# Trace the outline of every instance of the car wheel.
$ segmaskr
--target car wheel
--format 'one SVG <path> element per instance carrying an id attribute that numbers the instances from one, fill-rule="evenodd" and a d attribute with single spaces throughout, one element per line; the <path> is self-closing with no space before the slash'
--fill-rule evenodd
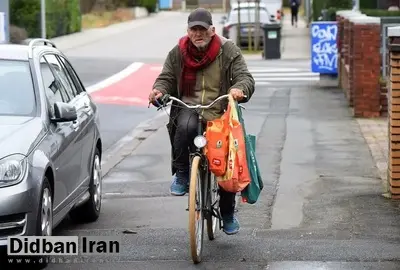
<path id="1" fill-rule="evenodd" d="M 38 215 L 37 234 L 40 236 L 51 236 L 52 234 L 53 222 L 53 213 L 52 192 L 51 187 L 49 182 L 47 178 L 45 178 L 43 182 L 43 184 L 41 192 L 41 201 L 39 210 L 40 212 Z"/>
<path id="2" fill-rule="evenodd" d="M 36 222 L 36 236 L 51 236 L 53 229 L 53 215 L 52 190 L 48 179 L 45 177 L 43 180 L 43 184 L 41 190 L 40 196 L 40 200 Z M 18 258 L 27 263 L 29 268 L 33 270 L 39 269 L 43 269 L 47 267 L 50 257 L 48 256 L 31 256 Z M 15 267 L 18 269 L 19 265 Z"/>
<path id="3" fill-rule="evenodd" d="M 39 211 L 38 216 L 37 231 L 37 235 L 42 236 L 52 236 L 53 226 L 53 202 L 52 200 L 53 196 L 51 187 L 48 178 L 44 177 L 41 193 L 41 199 Z M 37 269 L 41 269 L 45 268 L 48 264 L 49 256 L 40 257 L 37 261 L 38 262 Z"/>
<path id="4" fill-rule="evenodd" d="M 102 177 L 101 164 L 100 151 L 96 148 L 93 160 L 91 178 L 89 185 L 89 190 L 90 196 L 87 202 L 71 211 L 70 215 L 72 219 L 78 222 L 93 222 L 97 220 L 100 214 L 101 207 L 102 189 Z"/>

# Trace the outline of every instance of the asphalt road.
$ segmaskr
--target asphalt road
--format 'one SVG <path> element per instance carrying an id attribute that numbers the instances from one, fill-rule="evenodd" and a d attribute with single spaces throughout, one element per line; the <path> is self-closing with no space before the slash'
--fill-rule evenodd
<path id="1" fill-rule="evenodd" d="M 104 151 L 110 150 L 122 138 L 137 126 L 137 125 L 155 115 L 155 110 L 142 106 L 127 105 L 109 104 L 105 104 L 100 102 L 96 102 L 99 108 L 101 124 L 100 132 L 103 138 Z M 124 61 L 119 60 L 101 59 L 74 57 L 69 57 L 69 58 L 76 69 L 86 87 L 93 85 L 119 72 L 131 64 L 133 62 L 128 60 Z M 134 85 L 132 85 L 132 89 L 134 89 Z M 142 89 L 146 91 L 150 89 Z"/>

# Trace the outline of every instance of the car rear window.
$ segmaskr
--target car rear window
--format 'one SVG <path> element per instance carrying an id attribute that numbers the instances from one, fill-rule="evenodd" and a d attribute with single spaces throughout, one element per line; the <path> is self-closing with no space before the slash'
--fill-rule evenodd
<path id="1" fill-rule="evenodd" d="M 252 7 L 248 8 L 247 7 L 245 8 L 241 8 L 240 11 L 240 21 L 242 24 L 245 23 L 257 23 L 256 8 Z M 268 23 L 270 22 L 269 15 L 266 9 L 262 8 L 261 7 L 259 13 L 260 23 Z M 229 23 L 233 24 L 237 24 L 239 16 L 238 15 L 238 11 L 239 10 L 235 9 L 230 13 L 229 19 Z"/>
<path id="2" fill-rule="evenodd" d="M 23 116 L 30 116 L 35 115 L 36 103 L 33 84 L 30 69 L 29 62 L 25 61 L 5 60 L 0 60 L 0 115 Z"/>

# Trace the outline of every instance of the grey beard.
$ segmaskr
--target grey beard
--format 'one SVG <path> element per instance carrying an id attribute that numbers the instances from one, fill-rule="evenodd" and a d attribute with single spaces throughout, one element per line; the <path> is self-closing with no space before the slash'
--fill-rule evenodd
<path id="1" fill-rule="evenodd" d="M 209 40 L 206 44 L 202 45 L 196 45 L 195 43 L 196 48 L 200 51 L 205 51 L 207 48 L 210 42 Z"/>

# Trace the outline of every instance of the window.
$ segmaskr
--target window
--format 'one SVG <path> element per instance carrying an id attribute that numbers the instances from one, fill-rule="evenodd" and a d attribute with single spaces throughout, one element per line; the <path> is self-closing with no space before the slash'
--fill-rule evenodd
<path id="1" fill-rule="evenodd" d="M 65 67 L 68 72 L 68 73 L 73 80 L 77 88 L 78 94 L 85 91 L 84 89 L 85 89 L 78 76 L 73 68 L 69 62 L 63 57 L 61 56 L 59 57 L 61 61 Z"/>
<path id="2" fill-rule="evenodd" d="M 256 10 L 254 7 L 246 8 L 242 8 L 241 6 L 240 13 L 240 21 L 242 24 L 249 23 L 255 23 L 257 22 L 256 18 L 257 18 L 256 14 Z M 260 8 L 259 15 L 259 20 L 261 24 L 270 22 L 270 18 L 268 13 L 266 9 L 264 8 Z M 235 9 L 231 11 L 229 18 L 229 23 L 233 24 L 237 24 L 238 22 L 239 15 L 237 14 L 239 13 L 237 9 Z"/>
<path id="3" fill-rule="evenodd" d="M 60 82 L 64 88 L 68 96 L 68 100 L 64 102 L 68 102 L 73 99 L 76 95 L 76 91 L 74 92 L 73 88 L 72 88 L 63 68 L 61 64 L 58 60 L 55 54 L 48 54 L 44 56 L 46 60 L 52 68 L 52 70 L 56 73 L 55 76 L 59 78 Z"/>
<path id="4" fill-rule="evenodd" d="M 34 116 L 36 113 L 36 103 L 35 92 L 32 80 L 32 77 L 29 64 L 27 61 L 22 61 L 0 60 L 0 115 L 25 116 Z"/>
<path id="5" fill-rule="evenodd" d="M 68 102 L 69 98 L 59 79 L 54 74 L 51 68 L 49 63 L 46 61 L 44 57 L 43 56 L 40 60 L 40 66 L 41 74 L 45 90 L 45 92 L 49 102 L 51 113 L 54 117 L 54 106 L 55 102 Z"/>

